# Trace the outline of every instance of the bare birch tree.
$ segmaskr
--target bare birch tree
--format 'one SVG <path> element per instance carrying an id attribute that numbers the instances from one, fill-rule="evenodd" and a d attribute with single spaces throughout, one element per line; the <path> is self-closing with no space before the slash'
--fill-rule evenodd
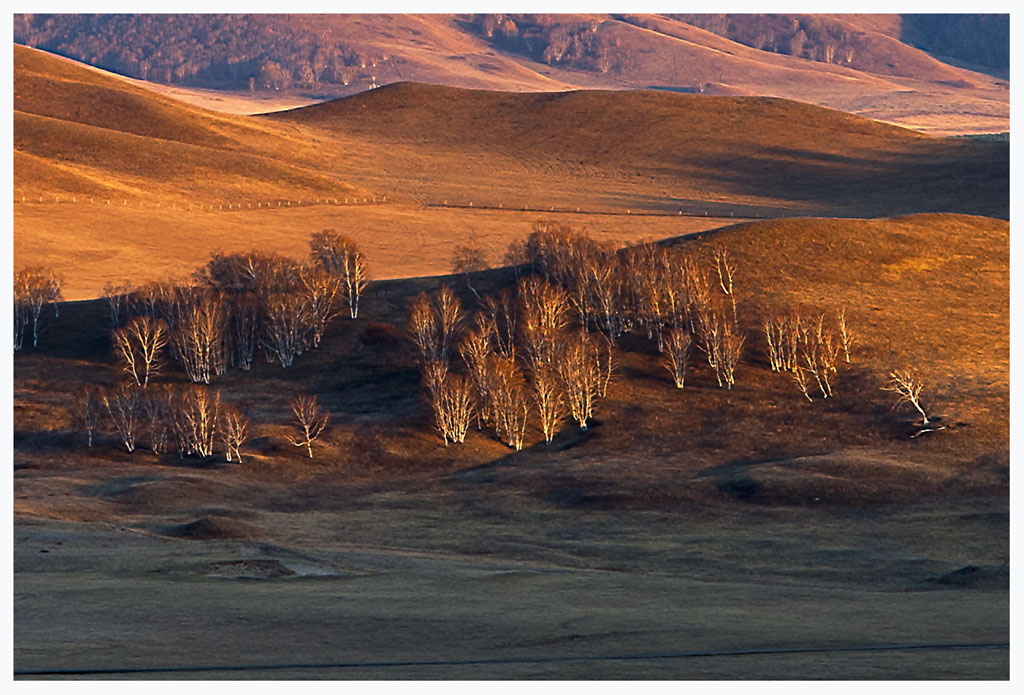
<path id="1" fill-rule="evenodd" d="M 30 321 L 31 315 L 30 307 L 26 297 L 19 294 L 16 287 L 14 295 L 13 312 L 13 350 L 16 352 L 23 348 L 25 332 Z"/>
<path id="2" fill-rule="evenodd" d="M 441 285 L 435 296 L 436 318 L 438 329 L 440 352 L 440 359 L 448 362 L 457 343 L 462 323 L 462 317 L 461 302 L 448 285 Z"/>
<path id="3" fill-rule="evenodd" d="M 713 249 L 713 260 L 719 281 L 719 285 L 723 292 L 729 299 L 731 304 L 733 325 L 737 323 L 737 305 L 734 287 L 735 264 L 726 247 L 718 246 Z"/>
<path id="4" fill-rule="evenodd" d="M 475 410 L 470 380 L 462 375 L 449 374 L 431 389 L 430 402 L 433 412 L 437 429 L 441 433 L 446 447 L 450 441 L 454 443 L 463 443 Z"/>
<path id="5" fill-rule="evenodd" d="M 205 458 L 214 454 L 221 417 L 221 400 L 220 391 L 197 385 L 189 385 L 184 388 L 178 400 L 178 404 L 180 420 L 188 440 L 188 453 L 194 453 Z"/>
<path id="6" fill-rule="evenodd" d="M 333 308 L 336 296 L 339 292 L 341 284 L 339 279 L 322 271 L 312 268 L 303 268 L 300 276 L 305 292 L 310 332 L 310 341 L 313 348 L 317 348 L 330 320 L 336 316 Z"/>
<path id="7" fill-rule="evenodd" d="M 454 248 L 452 259 L 452 273 L 461 275 L 465 282 L 467 287 L 479 301 L 480 295 L 472 285 L 472 275 L 488 268 L 487 258 L 483 249 L 474 244 L 472 245 L 459 245 Z"/>
<path id="8" fill-rule="evenodd" d="M 484 296 L 481 301 L 482 308 L 481 319 L 487 321 L 494 345 L 496 351 L 506 357 L 515 357 L 517 328 L 519 321 L 519 305 L 517 297 L 509 288 L 505 287 L 495 294 Z"/>
<path id="9" fill-rule="evenodd" d="M 735 383 L 735 371 L 740 359 L 745 341 L 745 335 L 734 331 L 733 327 L 726 325 L 719 344 L 720 353 L 716 361 L 718 368 L 721 372 L 721 380 L 726 384 L 726 388 L 730 390 Z"/>
<path id="10" fill-rule="evenodd" d="M 558 424 L 564 416 L 565 410 L 565 401 L 562 386 L 557 374 L 551 366 L 542 366 L 533 370 L 532 380 L 533 394 L 542 430 L 546 443 L 550 444 L 556 432 Z"/>
<path id="11" fill-rule="evenodd" d="M 306 447 L 309 457 L 313 459 L 312 443 L 318 439 L 326 427 L 329 419 L 329 413 L 321 409 L 317 402 L 316 396 L 301 394 L 288 401 L 295 418 L 295 424 L 300 434 L 294 437 L 289 434 L 288 441 L 297 447 Z"/>
<path id="12" fill-rule="evenodd" d="M 895 393 L 897 397 L 893 408 L 907 402 L 921 414 L 925 427 L 931 423 L 921 403 L 920 397 L 924 384 L 923 378 L 913 368 L 905 367 L 889 372 L 889 383 L 881 389 Z"/>
<path id="13" fill-rule="evenodd" d="M 146 421 L 151 451 L 158 455 L 167 452 L 169 435 L 173 427 L 174 415 L 171 411 L 170 406 L 172 402 L 172 387 L 168 385 L 161 387 L 155 385 L 144 390 L 141 403 L 142 413 Z"/>
<path id="14" fill-rule="evenodd" d="M 444 285 L 438 290 L 433 299 L 422 293 L 413 299 L 410 306 L 408 328 L 412 339 L 419 349 L 422 363 L 439 362 L 449 363 L 453 349 L 456 347 L 461 330 L 462 316 L 460 301 L 448 286 Z"/>
<path id="15" fill-rule="evenodd" d="M 136 447 L 140 426 L 142 399 L 142 389 L 136 384 L 123 382 L 110 389 L 103 390 L 101 395 L 106 409 L 114 426 L 115 432 L 129 452 L 133 452 Z"/>
<path id="16" fill-rule="evenodd" d="M 364 257 L 353 240 L 330 230 L 312 234 L 310 243 L 311 255 L 325 271 L 341 280 L 342 286 L 342 293 L 349 306 L 351 319 L 357 318 L 360 298 L 369 282 L 369 277 Z"/>
<path id="17" fill-rule="evenodd" d="M 681 328 L 673 328 L 668 331 L 664 344 L 664 365 L 672 376 L 676 387 L 682 389 L 685 384 L 685 376 L 691 342 L 690 334 Z"/>
<path id="18" fill-rule="evenodd" d="M 75 400 L 76 406 L 75 419 L 87 435 L 89 448 L 93 446 L 93 434 L 99 427 L 102 415 L 102 410 L 104 406 L 102 391 L 99 387 L 87 385 L 77 391 Z"/>
<path id="19" fill-rule="evenodd" d="M 226 341 L 230 364 L 246 371 L 250 369 L 254 356 L 256 346 L 260 343 L 261 327 L 259 320 L 260 310 L 260 301 L 254 292 L 248 291 L 231 295 L 226 307 Z"/>
<path id="20" fill-rule="evenodd" d="M 558 342 L 567 322 L 568 299 L 564 290 L 550 283 L 531 277 L 522 279 L 519 283 L 520 315 L 519 328 L 527 362 L 534 369 L 551 365 L 558 348 Z"/>
<path id="21" fill-rule="evenodd" d="M 459 345 L 459 351 L 467 367 L 473 385 L 476 408 L 477 428 L 481 429 L 484 422 L 490 422 L 490 390 L 488 366 L 487 361 L 492 352 L 490 323 L 479 314 L 475 314 L 475 326 L 466 332 Z"/>
<path id="22" fill-rule="evenodd" d="M 854 334 L 849 328 L 846 317 L 846 309 L 844 307 L 837 312 L 837 321 L 840 341 L 845 358 L 845 363 L 850 364 L 850 354 L 854 341 Z"/>
<path id="23" fill-rule="evenodd" d="M 61 297 L 61 278 L 52 271 L 40 266 L 33 266 L 18 271 L 14 276 L 14 301 L 16 317 L 20 308 L 24 323 L 32 323 L 33 348 L 38 347 L 38 340 L 42 326 L 41 320 L 44 307 L 48 304 L 52 304 L 55 314 L 55 318 L 59 316 L 59 301 Z M 20 348 L 16 331 L 15 349 Z"/>
<path id="24" fill-rule="evenodd" d="M 123 322 L 127 317 L 128 297 L 131 292 L 130 288 L 126 286 L 116 286 L 108 282 L 103 289 L 103 296 L 107 304 L 111 323 L 112 331 L 120 328 Z"/>
<path id="25" fill-rule="evenodd" d="M 593 406 L 595 399 L 600 396 L 604 379 L 599 348 L 585 331 L 580 330 L 565 340 L 555 365 L 571 415 L 583 431 L 587 430 L 587 423 L 593 416 Z"/>
<path id="26" fill-rule="evenodd" d="M 212 293 L 201 293 L 193 299 L 182 300 L 175 326 L 171 332 L 171 343 L 177 357 L 189 378 L 196 383 L 208 384 L 213 376 L 223 371 L 223 365 L 226 364 L 224 338 L 224 313 L 219 299 Z"/>
<path id="27" fill-rule="evenodd" d="M 409 333 L 420 353 L 421 365 L 440 359 L 440 338 L 437 324 L 430 299 L 424 292 L 414 297 L 410 304 L 408 327 Z"/>
<path id="28" fill-rule="evenodd" d="M 499 355 L 492 355 L 488 362 L 490 400 L 493 410 L 493 418 L 498 436 L 504 442 L 517 450 L 521 449 L 524 441 L 529 409 L 529 403 L 527 395 L 525 381 L 520 370 L 513 359 L 503 357 Z"/>
<path id="29" fill-rule="evenodd" d="M 222 434 L 227 462 L 242 462 L 241 448 L 248 439 L 249 420 L 241 412 L 237 407 L 226 403 L 222 412 L 222 422 L 220 428 Z"/>
<path id="30" fill-rule="evenodd" d="M 163 349 L 166 345 L 168 339 L 166 326 L 163 321 L 144 315 L 133 318 L 126 326 L 114 331 L 112 342 L 116 352 L 123 360 L 122 368 L 140 386 L 148 386 L 151 377 L 159 373 Z"/>
<path id="31" fill-rule="evenodd" d="M 294 292 L 283 292 L 269 295 L 264 298 L 263 305 L 264 309 L 261 336 L 261 344 L 268 362 L 278 361 L 284 369 L 291 366 L 297 356 L 301 355 L 309 342 L 309 307 L 304 297 Z"/>

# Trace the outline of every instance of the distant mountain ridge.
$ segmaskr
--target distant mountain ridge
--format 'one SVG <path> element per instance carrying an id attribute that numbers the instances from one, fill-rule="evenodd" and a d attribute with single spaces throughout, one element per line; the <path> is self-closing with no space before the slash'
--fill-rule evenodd
<path id="1" fill-rule="evenodd" d="M 622 25 L 640 27 L 665 36 L 677 36 L 684 27 L 697 27 L 754 49 L 875 74 L 934 79 L 939 68 L 920 54 L 926 51 L 1002 71 L 1009 69 L 1008 16 L 1004 15 L 544 15 L 515 14 L 444 16 L 386 15 L 14 15 L 14 41 L 53 52 L 132 77 L 163 83 L 226 89 L 321 91 L 334 96 L 378 84 L 419 78 L 401 72 L 414 64 L 398 47 L 411 45 L 459 54 L 461 48 L 487 46 L 537 64 L 627 80 L 631 86 L 642 86 L 628 76 L 645 58 L 618 35 Z"/>
<path id="2" fill-rule="evenodd" d="M 925 15 L 912 20 L 899 15 L 596 15 L 571 14 L 413 15 L 22 15 L 14 16 L 14 41 L 151 83 L 234 92 L 235 96 L 303 98 L 317 100 L 346 96 L 396 82 L 415 82 L 494 91 L 547 92 L 580 89 L 651 89 L 739 96 L 772 96 L 824 106 L 935 134 L 1000 132 L 1009 130 L 1009 73 L 1001 67 L 970 69 L 977 62 L 1002 65 L 1008 52 L 1005 15 L 966 15 L 948 21 Z M 950 54 L 949 63 L 934 56 Z"/>

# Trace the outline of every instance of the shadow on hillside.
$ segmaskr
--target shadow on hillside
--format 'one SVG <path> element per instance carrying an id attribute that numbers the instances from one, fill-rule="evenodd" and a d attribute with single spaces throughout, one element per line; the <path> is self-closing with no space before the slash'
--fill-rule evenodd
<path id="1" fill-rule="evenodd" d="M 787 148 L 771 148 L 758 152 L 756 156 L 722 156 L 704 159 L 700 164 L 681 158 L 680 168 L 701 168 L 708 176 L 720 179 L 730 194 L 803 201 L 818 209 L 815 213 L 833 216 L 874 217 L 923 212 L 949 212 L 980 215 L 1009 219 L 1009 149 L 1006 143 L 930 139 L 920 141 L 911 152 L 893 152 L 888 159 L 879 159 L 877 155 L 861 157 L 849 154 L 832 154 Z"/>

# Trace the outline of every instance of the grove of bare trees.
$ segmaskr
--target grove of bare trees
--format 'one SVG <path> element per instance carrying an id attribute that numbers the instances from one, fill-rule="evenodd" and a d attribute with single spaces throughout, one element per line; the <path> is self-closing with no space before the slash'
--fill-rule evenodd
<path id="1" fill-rule="evenodd" d="M 310 242 L 311 256 L 328 275 L 340 280 L 343 296 L 349 308 L 351 319 L 357 319 L 360 298 L 369 282 L 369 277 L 364 256 L 352 240 L 331 230 L 324 230 L 313 235 Z"/>
<path id="2" fill-rule="evenodd" d="M 89 447 L 93 446 L 96 433 L 108 432 L 130 453 L 145 445 L 154 454 L 160 455 L 176 449 L 180 459 L 188 456 L 211 457 L 221 450 L 229 461 L 241 461 L 241 450 L 248 437 L 248 419 L 234 406 L 222 401 L 220 391 L 198 384 L 179 386 L 167 384 L 152 384 L 146 387 L 131 379 L 119 382 L 112 387 L 86 386 L 75 394 L 74 420 L 87 435 Z"/>
<path id="3" fill-rule="evenodd" d="M 816 385 L 823 399 L 833 396 L 838 374 L 840 352 L 844 353 L 849 363 L 849 351 L 852 345 L 852 335 L 847 324 L 844 309 L 837 314 L 837 329 L 833 330 L 824 313 L 808 316 L 797 310 L 791 309 L 779 313 L 771 312 L 762 321 L 762 330 L 765 337 L 767 355 L 772 370 L 778 372 L 788 372 L 796 385 L 807 400 L 813 400 L 811 393 Z"/>
<path id="4" fill-rule="evenodd" d="M 31 325 L 32 347 L 38 347 L 39 334 L 44 326 L 42 321 L 43 311 L 47 304 L 52 305 L 55 319 L 59 316 L 59 301 L 61 297 L 61 278 L 51 270 L 38 266 L 33 266 L 17 271 L 14 276 L 13 291 L 14 304 L 13 311 L 13 335 L 14 351 L 19 351 L 23 346 L 26 332 Z"/>

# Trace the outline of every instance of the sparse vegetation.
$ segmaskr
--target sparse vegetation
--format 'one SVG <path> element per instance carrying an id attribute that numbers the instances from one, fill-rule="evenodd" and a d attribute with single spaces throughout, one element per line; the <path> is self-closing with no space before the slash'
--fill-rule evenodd
<path id="1" fill-rule="evenodd" d="M 926 426 L 930 424 L 929 419 L 921 404 L 920 396 L 924 386 L 924 381 L 918 372 L 912 368 L 906 367 L 889 372 L 889 383 L 882 389 L 894 393 L 897 397 L 893 408 L 905 403 L 909 404 L 921 414 L 923 420 L 922 424 Z"/>
<path id="2" fill-rule="evenodd" d="M 315 396 L 301 394 L 288 401 L 295 419 L 295 425 L 299 432 L 299 436 L 289 436 L 288 440 L 296 447 L 306 447 L 309 458 L 313 458 L 312 444 L 320 437 L 329 422 L 329 413 L 321 409 Z"/>

